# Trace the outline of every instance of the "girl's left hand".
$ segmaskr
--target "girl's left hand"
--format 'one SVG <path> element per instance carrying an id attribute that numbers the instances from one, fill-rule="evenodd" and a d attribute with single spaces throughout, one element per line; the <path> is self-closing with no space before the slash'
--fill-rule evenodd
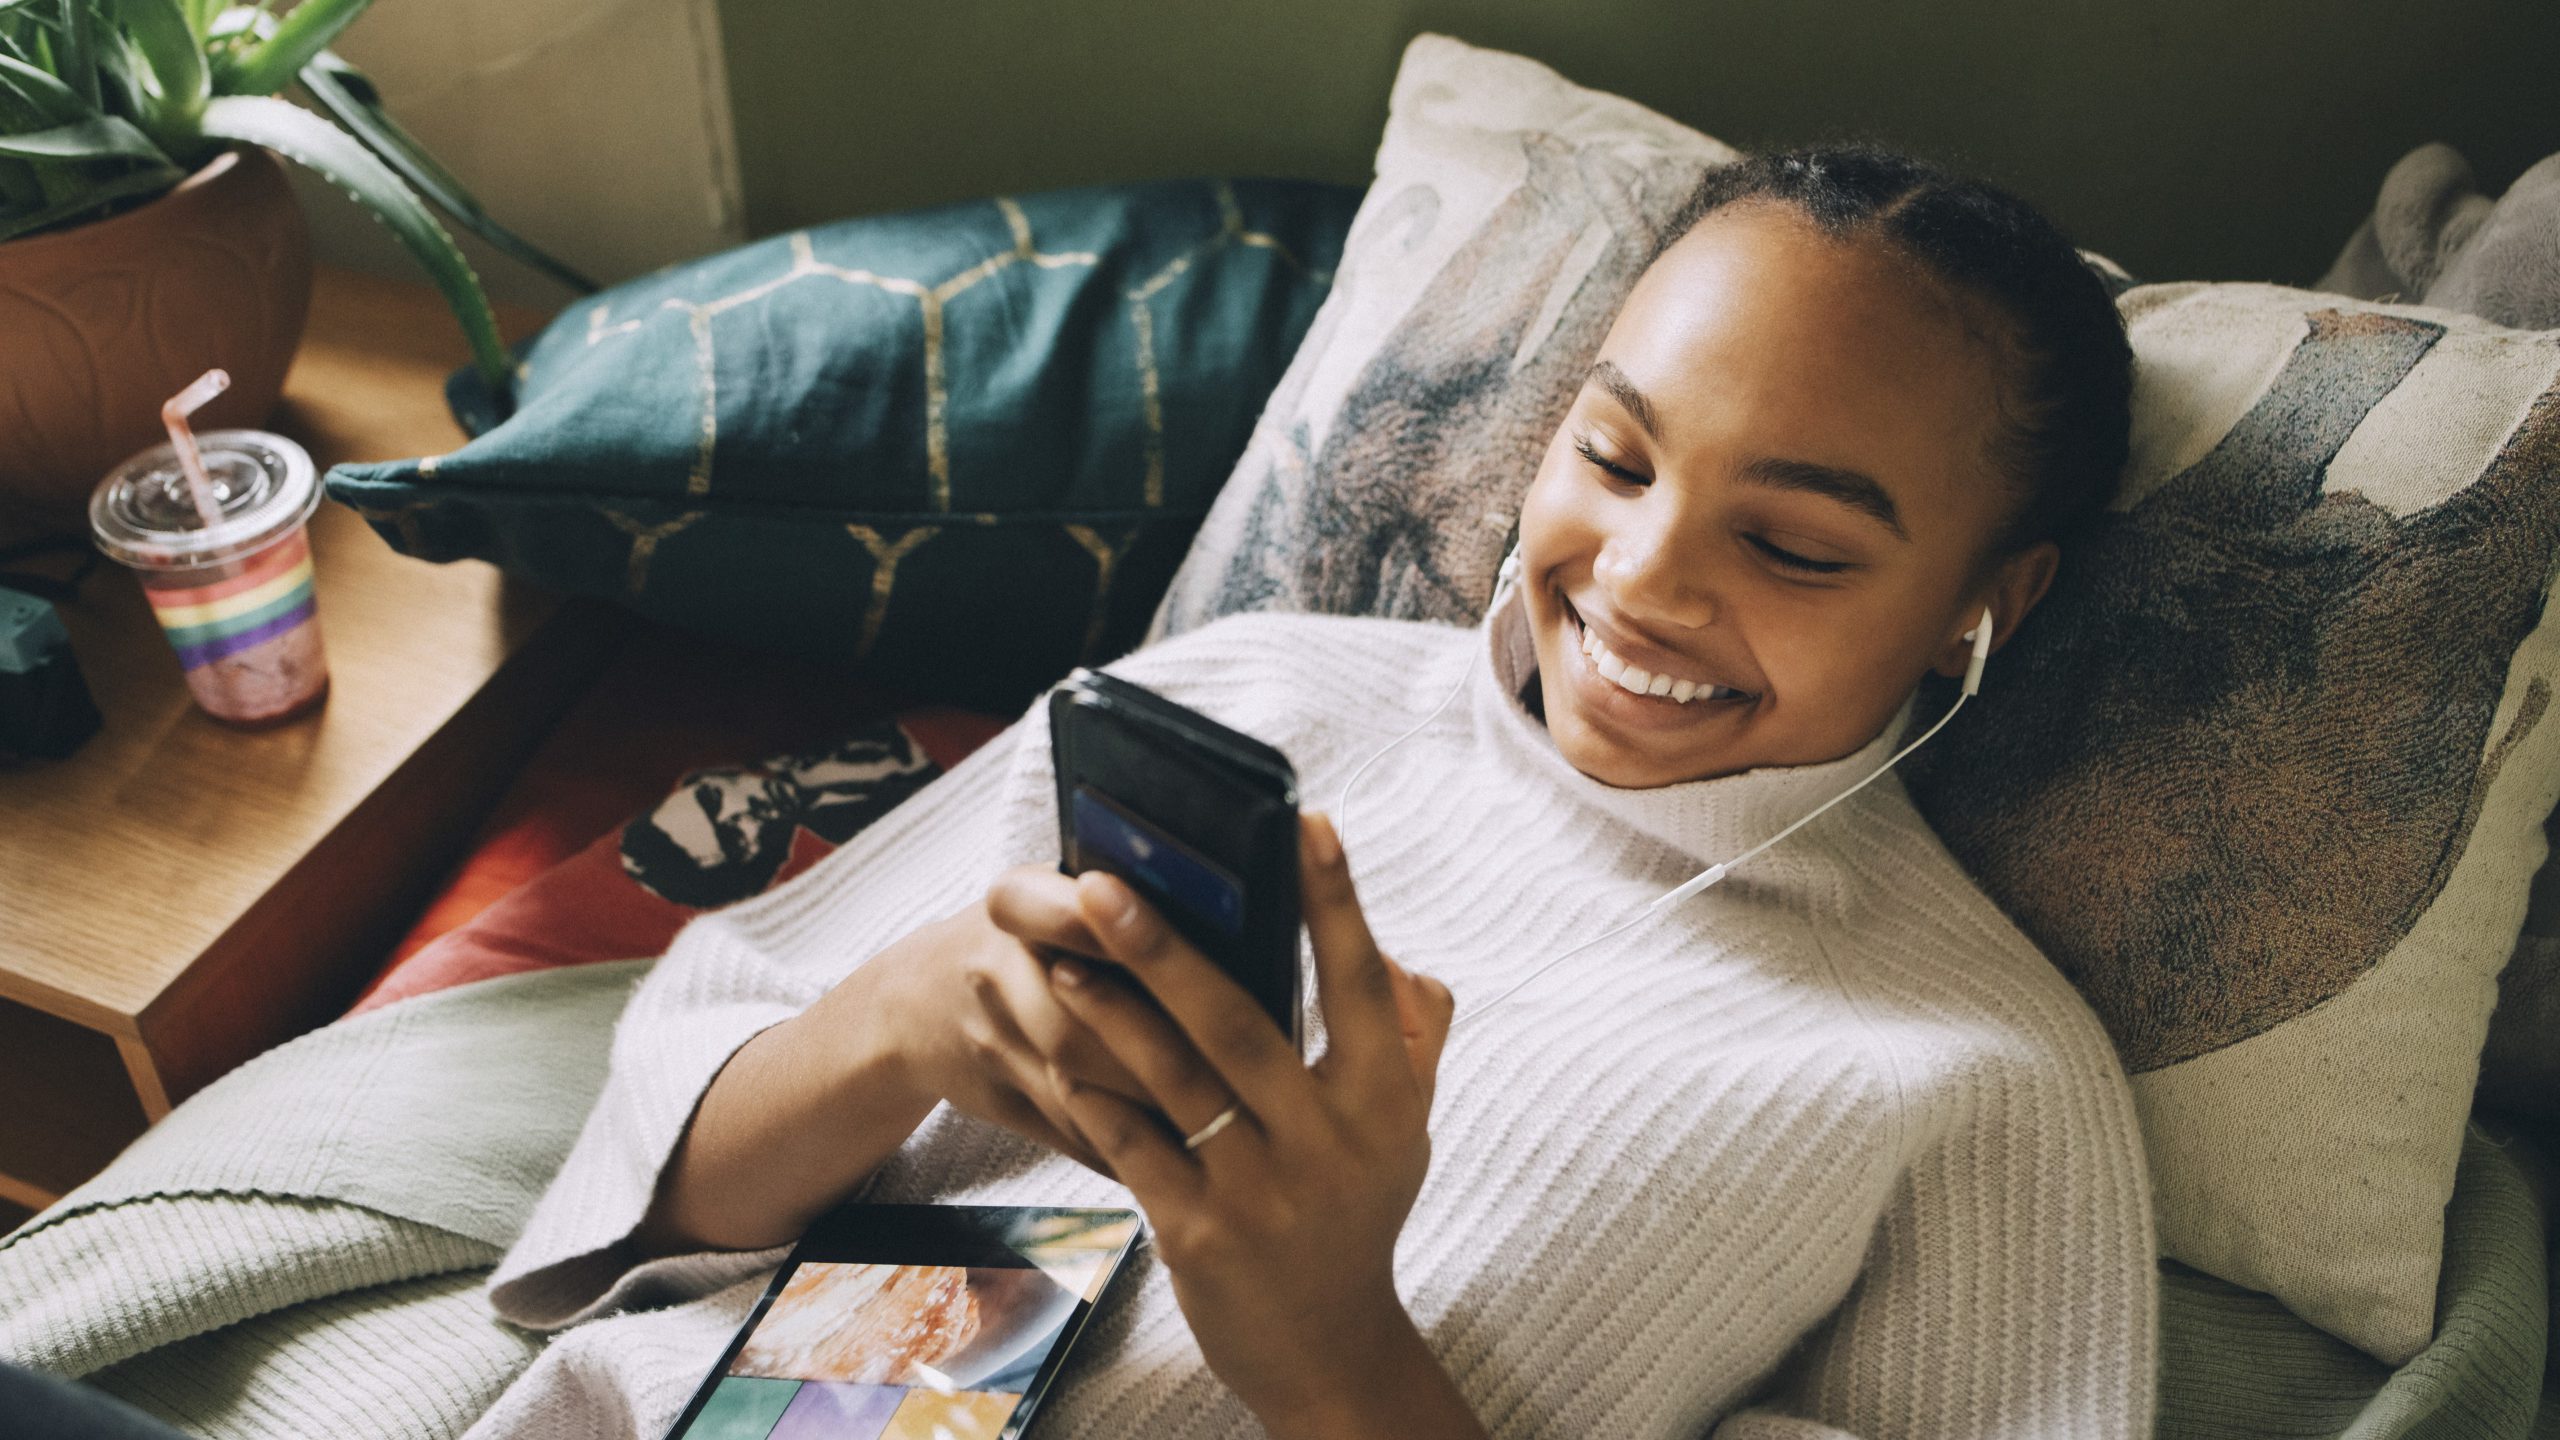
<path id="1" fill-rule="evenodd" d="M 1301 828 L 1302 896 L 1330 1047 L 1309 1067 L 1255 1001 L 1120 881 L 1095 871 L 1073 882 L 1082 924 L 1129 979 L 1067 956 L 1051 964 L 1057 997 L 1154 1096 L 1154 1111 L 1049 1064 L 1056 1103 L 1144 1207 L 1176 1295 L 1210 1366 L 1277 1435 L 1481 1435 L 1393 1288 L 1394 1245 L 1429 1165 L 1428 1112 L 1454 1002 L 1440 981 L 1404 972 L 1375 947 L 1330 821 L 1308 816 Z M 1032 944 L 1055 945 L 1053 936 L 1023 934 Z"/>

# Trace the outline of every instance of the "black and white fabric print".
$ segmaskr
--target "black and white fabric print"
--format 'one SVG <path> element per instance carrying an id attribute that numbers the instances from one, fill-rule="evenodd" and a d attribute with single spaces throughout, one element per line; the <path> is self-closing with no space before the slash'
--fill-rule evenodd
<path id="1" fill-rule="evenodd" d="M 2407 313 L 2314 309 L 2264 391 L 2209 452 L 2106 520 L 1993 667 L 1997 676 L 1949 735 L 1904 767 L 1911 797 L 1954 852 L 2093 1003 L 2137 1075 L 2252 1038 L 2335 996 L 2380 961 L 2438 899 L 2505 758 L 2543 716 L 2550 694 L 2537 677 L 2503 734 L 2491 729 L 2516 651 L 2542 623 L 2560 543 L 2560 385 L 2543 390 L 2462 487 L 2405 514 L 2328 480 L 2343 446 L 2421 368 L 2449 330 Z M 2449 455 L 2499 430 L 2438 396 L 2425 413 Z M 1918 717 L 1942 709 L 1947 685 L 1935 681 Z"/>
<path id="2" fill-rule="evenodd" d="M 1664 219 L 1695 186 L 1705 166 L 1683 167 L 1676 176 L 1648 174 L 1604 150 L 1534 133 L 1521 137 L 1527 176 L 1447 263 L 1361 371 L 1322 446 L 1309 453 L 1303 419 L 1257 456 L 1263 468 L 1229 482 L 1254 488 L 1254 504 L 1221 572 L 1198 593 L 1175 595 L 1169 616 L 1176 631 L 1237 610 L 1274 609 L 1466 622 L 1481 610 L 1521 497 Z"/>
<path id="3" fill-rule="evenodd" d="M 786 864 L 802 828 L 837 847 L 941 773 L 912 736 L 885 716 L 860 726 L 825 748 L 775 757 L 759 764 L 690 772 L 657 807 L 626 825 L 620 845 L 624 869 L 640 886 L 675 904 L 699 910 L 720 907 L 765 891 Z"/>

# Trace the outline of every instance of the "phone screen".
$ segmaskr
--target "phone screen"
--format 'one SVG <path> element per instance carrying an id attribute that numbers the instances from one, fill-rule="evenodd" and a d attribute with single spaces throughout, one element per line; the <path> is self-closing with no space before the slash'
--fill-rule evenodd
<path id="1" fill-rule="evenodd" d="M 1130 1211 L 980 1207 L 855 1206 L 829 1218 L 782 1268 L 717 1371 L 670 1433 L 670 1440 L 1011 1440 L 1026 1426 L 1058 1365 L 1138 1232 L 1138 1217 Z"/>

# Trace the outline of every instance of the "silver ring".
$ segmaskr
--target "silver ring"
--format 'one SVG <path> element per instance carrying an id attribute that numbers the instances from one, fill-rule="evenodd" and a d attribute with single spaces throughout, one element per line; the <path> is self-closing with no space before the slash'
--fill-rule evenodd
<path id="1" fill-rule="evenodd" d="M 1209 1139 L 1215 1136 L 1233 1123 L 1239 1117 L 1240 1106 L 1232 1104 L 1196 1132 L 1186 1137 L 1184 1143 L 1186 1150 L 1196 1150 Z"/>

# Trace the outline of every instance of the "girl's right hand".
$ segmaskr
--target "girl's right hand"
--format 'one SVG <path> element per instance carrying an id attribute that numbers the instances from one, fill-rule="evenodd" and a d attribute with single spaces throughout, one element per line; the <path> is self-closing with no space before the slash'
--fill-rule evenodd
<path id="1" fill-rule="evenodd" d="M 817 1033 L 834 1032 L 885 1047 L 886 1074 L 920 1104 L 940 1101 L 1075 1158 L 1106 1177 L 1113 1172 L 1083 1141 L 1061 1110 L 1046 1073 L 1053 1058 L 1081 1079 L 1144 1104 L 1149 1093 L 1086 1025 L 1062 1008 L 1048 977 L 1049 960 L 1020 935 L 1042 935 L 1051 949 L 1103 960 L 1108 955 L 1081 918 L 1074 881 L 1049 868 L 1027 865 L 1001 873 L 981 901 L 909 934 L 876 956 L 796 1021 Z"/>
<path id="2" fill-rule="evenodd" d="M 1043 948 L 1103 956 L 1079 915 L 1073 881 L 1050 870 L 1030 865 L 1000 875 L 982 900 L 908 934 L 857 968 L 807 1009 L 747 1041 L 714 1078 L 675 1149 L 634 1241 L 646 1255 L 707 1248 L 757 1249 L 787 1242 L 863 1184 L 940 1102 L 1060 1151 L 1108 1176 L 1112 1173 L 1067 1122 L 1045 1073 L 1052 1053 L 1085 1082 L 1142 1101 L 1148 1093 L 1089 1031 L 1062 1008 L 1049 984 Z M 1039 948 L 1007 931 L 1006 925 L 1043 937 Z"/>

